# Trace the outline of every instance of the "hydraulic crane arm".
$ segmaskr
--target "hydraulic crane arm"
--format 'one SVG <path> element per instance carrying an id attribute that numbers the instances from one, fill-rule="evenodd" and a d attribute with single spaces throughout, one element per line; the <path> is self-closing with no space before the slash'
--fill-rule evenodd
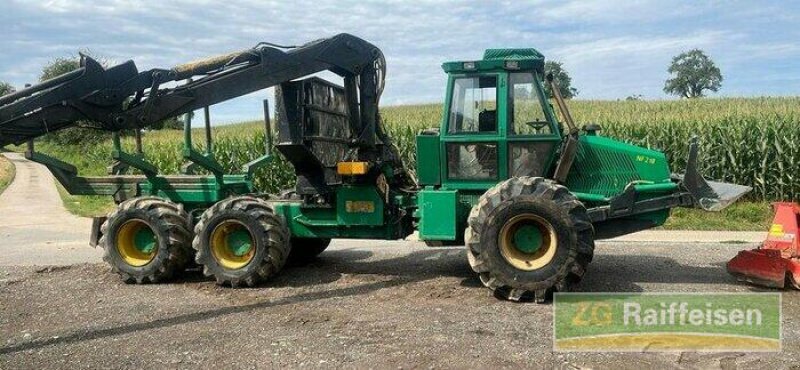
<path id="1" fill-rule="evenodd" d="M 74 125 L 80 121 L 89 122 L 101 129 L 112 131 L 135 128 L 145 128 L 160 121 L 305 76 L 328 70 L 343 77 L 350 103 L 348 103 L 350 126 L 360 141 L 356 145 L 375 146 L 378 117 L 378 102 L 383 85 L 385 60 L 377 47 L 357 37 L 347 34 L 340 34 L 333 37 L 319 40 L 294 48 L 286 48 L 272 44 L 262 43 L 251 49 L 181 65 L 171 69 L 156 69 L 139 73 L 132 60 L 106 70 L 90 57 L 81 56 L 81 68 L 40 84 L 0 98 L 0 145 L 19 144 L 50 132 Z M 187 83 L 174 87 L 174 83 L 184 79 Z"/>

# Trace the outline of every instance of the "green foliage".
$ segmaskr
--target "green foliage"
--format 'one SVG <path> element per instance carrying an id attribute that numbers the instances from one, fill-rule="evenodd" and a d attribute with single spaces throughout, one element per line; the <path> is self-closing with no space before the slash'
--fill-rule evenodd
<path id="1" fill-rule="evenodd" d="M 178 116 L 180 117 L 175 117 L 169 118 L 148 127 L 149 130 L 160 130 L 164 129 L 171 130 L 182 130 L 184 125 L 183 120 L 183 116 Z"/>
<path id="2" fill-rule="evenodd" d="M 672 77 L 665 82 L 664 91 L 669 94 L 681 97 L 690 98 L 696 98 L 703 97 L 706 90 L 714 92 L 717 92 L 721 86 L 723 78 L 720 70 L 708 56 L 701 49 L 695 49 L 682 53 L 674 57 L 668 70 Z"/>
<path id="3" fill-rule="evenodd" d="M 62 185 L 57 183 L 56 186 L 65 208 L 71 213 L 83 217 L 105 216 L 116 207 L 112 197 L 106 196 L 77 196 L 69 194 L 63 187 Z"/>
<path id="4" fill-rule="evenodd" d="M 76 57 L 59 57 L 54 59 L 46 65 L 43 69 L 39 79 L 41 81 L 45 81 L 54 78 L 63 74 L 68 73 L 80 68 L 80 59 L 77 55 Z"/>
<path id="5" fill-rule="evenodd" d="M 772 210 L 768 203 L 764 202 L 738 202 L 720 212 L 707 212 L 697 209 L 677 208 L 672 210 L 670 217 L 663 226 L 664 229 L 677 230 L 726 230 L 735 231 L 768 230 L 773 216 Z"/>
<path id="6" fill-rule="evenodd" d="M 14 87 L 10 84 L 6 82 L 0 81 L 0 96 L 10 94 L 16 91 Z"/>
<path id="7" fill-rule="evenodd" d="M 564 99 L 569 99 L 578 95 L 578 90 L 572 86 L 572 80 L 567 71 L 563 67 L 563 63 L 554 61 L 546 61 L 544 66 L 545 74 L 552 74 L 555 82 L 558 83 L 559 91 Z M 545 92 L 549 98 L 553 98 L 553 94 L 549 84 L 545 83 Z"/>
<path id="8" fill-rule="evenodd" d="M 8 187 L 13 180 L 15 176 L 15 166 L 4 156 L 0 154 L 0 194 Z"/>

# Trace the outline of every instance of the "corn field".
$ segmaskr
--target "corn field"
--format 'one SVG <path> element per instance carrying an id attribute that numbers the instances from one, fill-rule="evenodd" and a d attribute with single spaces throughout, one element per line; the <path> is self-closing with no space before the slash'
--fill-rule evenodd
<path id="1" fill-rule="evenodd" d="M 603 127 L 601 134 L 642 146 L 663 150 L 668 156 L 672 170 L 679 173 L 684 170 L 690 137 L 697 135 L 701 142 L 699 163 L 701 171 L 707 178 L 752 186 L 755 190 L 749 195 L 752 200 L 800 200 L 800 154 L 795 145 L 800 145 L 800 98 L 725 98 L 670 101 L 573 101 L 568 104 L 578 124 L 597 123 Z M 439 126 L 441 106 L 437 104 L 385 107 L 381 110 L 385 129 L 396 144 L 408 166 L 414 168 L 416 163 L 414 137 L 420 129 Z M 228 171 L 238 171 L 242 165 L 264 152 L 263 124 L 252 122 L 215 128 L 214 154 Z M 145 133 L 144 150 L 147 158 L 164 173 L 177 173 L 183 162 L 181 156 L 182 132 L 164 130 Z M 109 141 L 90 148 L 41 146 L 41 151 L 75 164 L 82 175 L 104 175 L 110 158 L 111 145 Z M 273 193 L 293 186 L 293 171 L 288 163 L 277 154 L 275 160 L 257 174 L 256 183 L 260 190 Z M 195 130 L 194 143 L 204 143 L 202 130 Z M 125 139 L 125 146 L 132 151 L 133 140 Z"/>

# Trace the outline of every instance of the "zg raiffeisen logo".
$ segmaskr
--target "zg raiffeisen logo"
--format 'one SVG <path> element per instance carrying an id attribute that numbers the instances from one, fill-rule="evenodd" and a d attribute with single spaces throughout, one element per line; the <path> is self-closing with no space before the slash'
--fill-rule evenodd
<path id="1" fill-rule="evenodd" d="M 554 300 L 554 350 L 559 351 L 751 351 L 773 352 L 781 350 L 781 298 L 779 293 L 755 293 L 649 294 L 603 293 L 557 293 Z"/>

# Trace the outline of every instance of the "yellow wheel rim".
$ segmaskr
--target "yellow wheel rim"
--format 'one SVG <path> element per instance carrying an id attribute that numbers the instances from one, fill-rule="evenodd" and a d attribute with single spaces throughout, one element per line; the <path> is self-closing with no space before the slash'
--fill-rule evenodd
<path id="1" fill-rule="evenodd" d="M 158 242 L 157 237 L 153 230 L 145 221 L 137 219 L 133 219 L 125 222 L 119 229 L 116 239 L 116 245 L 118 253 L 126 264 L 137 267 L 145 266 L 155 258 L 158 250 Z"/>
<path id="2" fill-rule="evenodd" d="M 256 248 L 253 238 L 251 234 L 245 225 L 238 221 L 232 220 L 226 220 L 217 225 L 212 232 L 210 238 L 210 246 L 211 252 L 216 261 L 223 267 L 229 269 L 239 269 L 249 264 L 254 257 Z"/>
<path id="3" fill-rule="evenodd" d="M 526 271 L 532 271 L 543 267 L 553 260 L 557 247 L 557 236 L 553 227 L 548 221 L 541 217 L 533 214 L 522 214 L 513 217 L 504 224 L 499 235 L 499 248 L 502 256 L 509 264 L 518 269 Z"/>

